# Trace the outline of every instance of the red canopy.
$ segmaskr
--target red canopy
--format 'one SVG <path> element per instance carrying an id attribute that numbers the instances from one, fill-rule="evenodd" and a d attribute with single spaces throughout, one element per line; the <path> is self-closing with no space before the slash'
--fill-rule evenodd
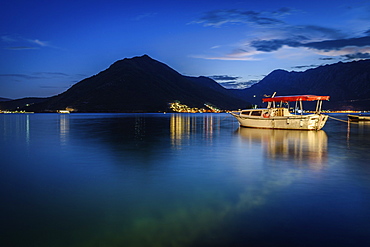
<path id="1" fill-rule="evenodd" d="M 297 95 L 293 96 L 277 96 L 273 98 L 263 98 L 262 101 L 265 102 L 283 102 L 300 101 L 308 101 L 325 100 L 329 100 L 330 96 L 325 96 L 307 95 Z"/>

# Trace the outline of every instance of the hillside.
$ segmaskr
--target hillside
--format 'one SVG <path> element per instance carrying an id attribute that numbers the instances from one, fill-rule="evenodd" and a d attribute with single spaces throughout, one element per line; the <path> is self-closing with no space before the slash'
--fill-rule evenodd
<path id="1" fill-rule="evenodd" d="M 60 95 L 47 98 L 27 98 L 0 102 L 0 110 L 11 110 L 15 109 L 40 112 L 51 111 L 68 108 L 72 108 L 80 112 L 158 112 L 169 111 L 169 102 L 179 101 L 192 107 L 203 108 L 205 103 L 214 105 L 221 109 L 232 110 L 249 107 L 250 103 L 262 106 L 262 98 L 275 92 L 279 95 L 291 95 L 306 94 L 327 95 L 331 97 L 330 101 L 324 103 L 324 109 L 337 110 L 370 110 L 370 60 L 365 60 L 346 63 L 341 62 L 334 64 L 322 66 L 302 72 L 290 72 L 283 70 L 275 70 L 258 83 L 249 88 L 241 90 L 225 89 L 213 80 L 206 77 L 195 77 L 183 76 L 168 66 L 145 55 L 140 57 L 128 58 L 116 62 L 107 69 L 89 78 L 82 80 Z"/>
<path id="2" fill-rule="evenodd" d="M 243 96 L 249 101 L 254 104 L 261 105 L 263 94 L 270 95 L 275 92 L 279 95 L 291 95 L 306 94 L 327 95 L 331 96 L 330 102 L 324 102 L 324 108 L 328 109 L 337 110 L 357 109 L 358 110 L 370 110 L 370 60 L 363 60 L 354 62 L 344 63 L 340 62 L 335 64 L 327 65 L 301 72 L 290 72 L 282 70 L 275 70 L 258 83 L 249 88 L 242 90 Z"/>
<path id="3" fill-rule="evenodd" d="M 63 93 L 59 95 L 52 97 L 41 103 L 30 106 L 25 110 L 40 111 L 53 111 L 59 109 L 71 108 L 75 109 L 79 112 L 150 112 L 169 111 L 169 102 L 179 101 L 192 107 L 203 108 L 205 103 L 211 104 L 223 109 L 233 109 L 244 108 L 250 105 L 246 100 L 235 97 L 232 91 L 224 88 L 211 79 L 203 77 L 196 78 L 183 76 L 168 66 L 153 59 L 146 55 L 143 56 L 120 60 L 114 63 L 107 69 L 92 77 L 82 80 Z"/>
<path id="4" fill-rule="evenodd" d="M 32 97 L 28 97 L 26 98 L 19 99 L 13 100 L 1 101 L 0 104 L 0 110 L 25 110 L 25 106 L 31 106 L 35 104 L 39 104 L 39 103 L 43 102 L 49 98 L 40 98 Z"/>
<path id="5" fill-rule="evenodd" d="M 4 98 L 0 97 L 0 102 L 9 101 L 12 99 Z"/>

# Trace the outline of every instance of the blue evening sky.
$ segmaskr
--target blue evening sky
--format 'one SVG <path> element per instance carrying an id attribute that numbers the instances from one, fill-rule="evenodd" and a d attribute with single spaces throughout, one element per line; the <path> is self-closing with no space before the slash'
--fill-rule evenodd
<path id="1" fill-rule="evenodd" d="M 36 96 L 42 97 L 55 95 L 65 91 L 72 85 L 105 69 L 118 60 L 146 54 L 159 61 L 168 65 L 183 75 L 196 76 L 210 76 L 227 88 L 243 88 L 254 80 L 259 80 L 275 69 L 280 69 L 300 71 L 326 64 L 370 58 L 370 0 L 311 0 L 307 1 L 273 0 L 244 1 L 238 0 L 175 1 L 121 0 L 88 1 L 84 0 L 66 0 L 40 1 L 13 0 L 0 3 L 0 97 L 17 98 Z"/>

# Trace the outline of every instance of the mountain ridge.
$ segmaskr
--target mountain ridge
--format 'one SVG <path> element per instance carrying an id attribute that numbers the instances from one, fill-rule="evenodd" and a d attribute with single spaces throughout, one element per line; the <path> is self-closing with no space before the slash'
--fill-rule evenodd
<path id="1" fill-rule="evenodd" d="M 0 102 L 0 109 L 19 109 L 38 112 L 53 111 L 68 108 L 72 108 L 80 112 L 160 112 L 169 111 L 169 103 L 179 101 L 192 107 L 203 108 L 205 103 L 213 105 L 225 110 L 233 110 L 250 107 L 250 104 L 262 106 L 262 98 L 275 92 L 279 95 L 289 95 L 306 94 L 327 95 L 331 97 L 330 101 L 324 103 L 324 108 L 332 110 L 370 110 L 370 60 L 363 60 L 345 63 L 341 62 L 310 69 L 300 72 L 277 69 L 270 73 L 258 83 L 249 88 L 240 90 L 232 89 L 226 89 L 212 79 L 204 76 L 194 77 L 182 75 L 167 65 L 151 58 L 147 55 L 136 57 L 117 60 L 106 69 L 77 83 L 61 94 L 46 98 L 27 98 Z"/>
<path id="2" fill-rule="evenodd" d="M 346 63 L 340 62 L 333 64 L 320 66 L 302 72 L 279 70 L 274 70 L 258 83 L 246 89 L 242 90 L 241 95 L 249 100 L 253 104 L 259 105 L 265 95 L 270 95 L 277 91 L 277 95 L 294 95 L 305 94 L 330 95 L 330 102 L 325 102 L 325 106 L 335 110 L 349 110 L 353 109 L 362 110 L 370 110 L 370 60 L 361 60 Z"/>
<path id="3" fill-rule="evenodd" d="M 211 104 L 223 109 L 232 109 L 245 108 L 251 104 L 245 100 L 238 98 L 230 91 L 220 86 L 214 81 L 207 81 L 208 84 L 215 84 L 211 86 L 204 86 L 204 81 L 210 79 L 190 77 L 183 76 L 168 66 L 149 57 L 148 55 L 138 57 L 128 58 L 117 61 L 110 66 L 106 70 L 102 71 L 95 75 L 78 82 L 66 91 L 58 95 L 51 97 L 43 102 L 31 105 L 27 110 L 39 112 L 44 111 L 55 111 L 59 109 L 72 108 L 80 112 L 163 112 L 169 110 L 169 103 L 179 101 L 192 107 L 203 108 L 205 103 Z"/>

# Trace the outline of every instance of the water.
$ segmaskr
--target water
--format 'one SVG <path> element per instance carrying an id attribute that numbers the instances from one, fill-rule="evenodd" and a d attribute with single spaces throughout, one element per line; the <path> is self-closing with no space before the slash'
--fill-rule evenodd
<path id="1" fill-rule="evenodd" d="M 237 121 L 226 114 L 6 114 L 0 114 L 0 127 L 1 163 L 0 170 L 0 231 L 0 246 L 18 247 L 131 246 L 248 246 L 256 247 L 297 246 L 370 246 L 370 124 L 348 124 L 330 119 L 322 131 L 315 132 L 278 130 L 264 130 L 239 128 Z M 334 114 L 336 118 L 346 119 L 346 115 Z"/>

